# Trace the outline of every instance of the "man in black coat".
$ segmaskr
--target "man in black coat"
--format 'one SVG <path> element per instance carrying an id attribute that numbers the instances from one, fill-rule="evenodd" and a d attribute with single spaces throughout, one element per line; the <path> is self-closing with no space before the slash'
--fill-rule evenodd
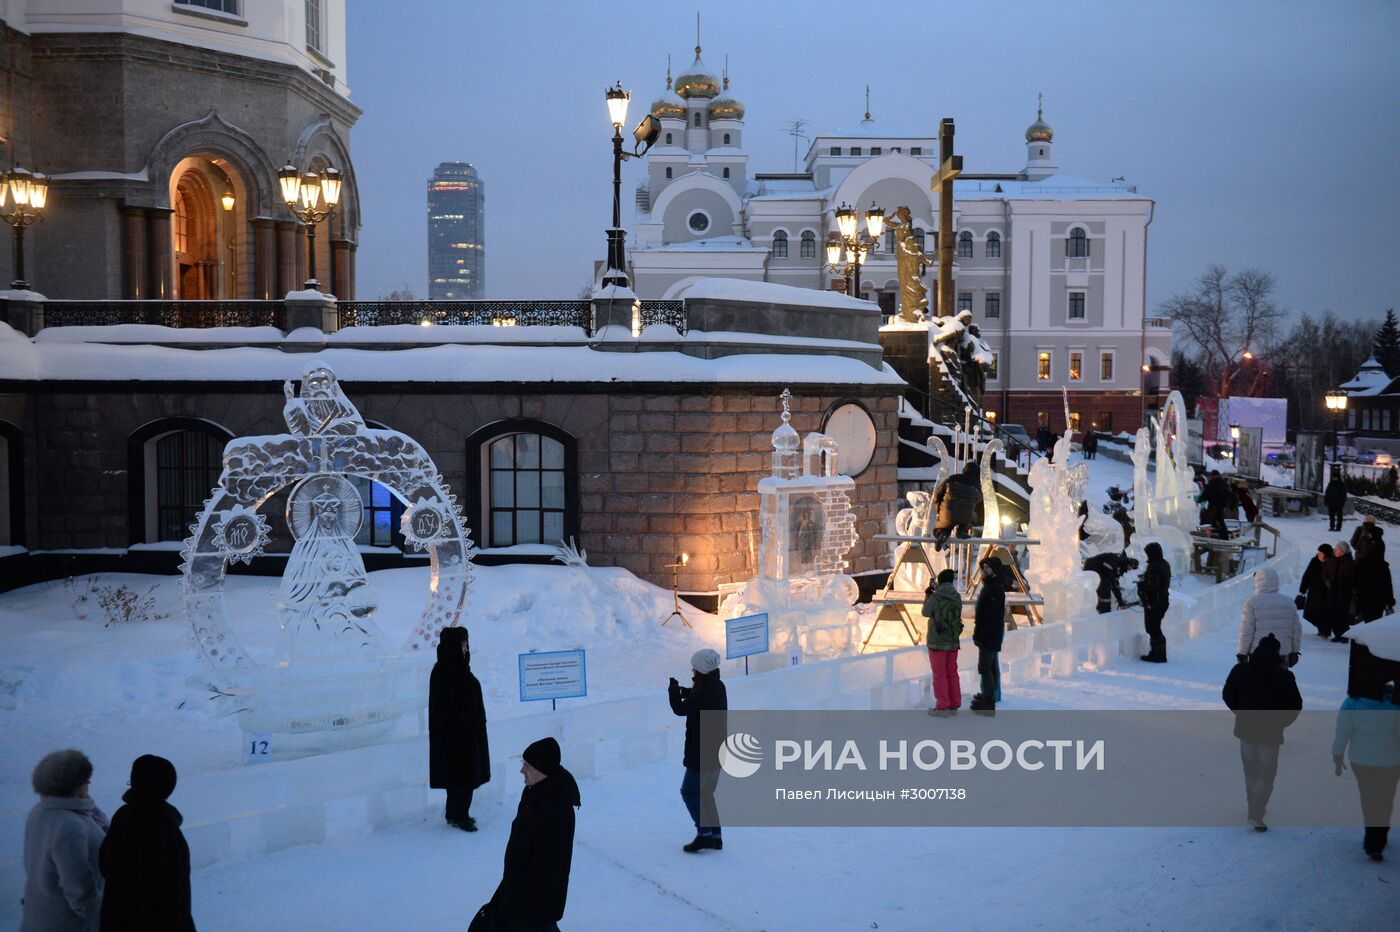
<path id="1" fill-rule="evenodd" d="M 1233 733 L 1239 739 L 1246 791 L 1249 823 L 1259 832 L 1267 831 L 1264 814 L 1274 786 L 1280 747 L 1284 742 L 1284 730 L 1296 720 L 1302 708 L 1302 699 L 1293 674 L 1280 660 L 1280 643 L 1271 632 L 1261 640 L 1247 661 L 1237 663 L 1228 676 L 1222 691 L 1223 702 L 1237 715 Z"/>
<path id="2" fill-rule="evenodd" d="M 1083 569 L 1097 574 L 1100 580 L 1096 592 L 1098 613 L 1106 613 L 1112 610 L 1113 601 L 1116 599 L 1119 608 L 1124 607 L 1125 601 L 1119 581 L 1121 577 L 1138 566 L 1138 562 L 1124 553 L 1108 551 L 1094 555 L 1084 561 Z"/>
<path id="3" fill-rule="evenodd" d="M 471 929 L 485 928 L 497 932 L 556 932 L 565 910 L 575 827 L 575 808 L 581 805 L 579 789 L 571 773 L 561 765 L 561 750 L 555 738 L 547 737 L 530 744 L 522 754 L 521 770 L 525 785 L 505 850 L 503 877 L 491 900 L 477 916 L 485 922 L 472 921 Z"/>
<path id="4" fill-rule="evenodd" d="M 1355 562 L 1351 554 L 1349 543 L 1339 540 L 1333 547 L 1333 558 L 1326 562 L 1324 569 L 1328 585 L 1328 620 L 1334 642 L 1342 643 L 1350 640 L 1345 636 L 1355 617 Z"/>
<path id="5" fill-rule="evenodd" d="M 933 535 L 936 540 L 936 549 L 942 551 L 950 534 L 955 531 L 959 538 L 970 538 L 973 527 L 983 524 L 984 512 L 980 475 L 980 468 L 976 462 L 968 462 L 961 473 L 951 477 L 939 485 L 934 494 L 934 506 L 936 510 L 936 519 Z"/>
<path id="6" fill-rule="evenodd" d="M 1237 499 L 1228 482 L 1218 470 L 1212 470 L 1203 492 L 1203 496 L 1207 509 L 1207 519 L 1219 539 L 1227 539 L 1230 535 L 1225 521 L 1227 515 L 1236 514 L 1238 510 Z"/>
<path id="7" fill-rule="evenodd" d="M 1005 582 L 1002 575 L 1002 564 L 996 556 L 984 558 L 980 563 L 981 585 L 975 605 L 975 614 L 973 640 L 978 649 L 977 668 L 980 680 L 980 691 L 971 698 L 970 707 L 973 711 L 991 713 L 1000 699 L 999 654 L 1003 644 L 1005 629 Z"/>
<path id="8" fill-rule="evenodd" d="M 1342 530 L 1343 512 L 1348 494 L 1340 469 L 1334 469 L 1324 492 L 1324 503 L 1328 511 L 1330 531 L 1338 531 Z"/>
<path id="9" fill-rule="evenodd" d="M 1165 637 L 1162 631 L 1162 623 L 1169 606 L 1169 590 L 1171 579 L 1171 565 L 1165 560 L 1160 544 L 1154 541 L 1148 543 L 1143 550 L 1149 561 L 1138 581 L 1138 595 L 1144 611 L 1145 627 L 1149 642 L 1149 653 L 1141 656 L 1141 660 L 1148 662 L 1167 663 Z"/>
<path id="10" fill-rule="evenodd" d="M 99 866 L 105 882 L 100 918 L 100 929 L 139 932 L 193 932 L 195 926 L 191 913 L 190 862 L 189 849 L 181 831 L 182 815 L 166 801 L 175 788 L 177 777 L 174 766 L 167 759 L 145 754 L 133 762 L 128 790 L 123 797 L 125 804 L 114 815 L 99 852 Z"/>
<path id="11" fill-rule="evenodd" d="M 704 850 L 723 850 L 722 833 L 719 824 L 707 825 L 705 815 L 714 811 L 713 795 L 719 776 L 718 743 L 701 746 L 701 712 L 727 712 L 727 690 L 720 677 L 720 655 L 713 649 L 705 648 L 695 652 L 691 657 L 692 687 L 682 687 L 674 677 L 669 679 L 668 696 L 672 712 L 686 718 L 683 763 L 685 771 L 681 787 L 681 794 L 696 829 L 696 837 L 682 849 L 692 854 Z M 721 721 L 713 733 L 721 737 L 725 731 Z"/>
<path id="12" fill-rule="evenodd" d="M 1092 460 L 1096 458 L 1099 442 L 1098 437 L 1096 432 L 1090 430 L 1086 435 L 1082 443 L 1082 451 L 1086 460 Z"/>
<path id="13" fill-rule="evenodd" d="M 1317 547 L 1316 555 L 1309 561 L 1300 581 L 1299 596 L 1303 599 L 1302 609 L 1304 619 L 1315 626 L 1318 635 L 1324 638 L 1330 637 L 1331 627 L 1329 604 L 1329 585 L 1327 564 L 1332 558 L 1332 545 L 1322 544 Z"/>
<path id="14" fill-rule="evenodd" d="M 448 824 L 467 832 L 476 832 L 476 821 L 469 815 L 474 789 L 490 780 L 489 752 L 482 689 L 469 664 L 468 632 L 463 628 L 454 626 L 442 629 L 437 650 L 438 658 L 431 673 L 429 695 L 430 787 L 446 789 L 445 818 Z"/>

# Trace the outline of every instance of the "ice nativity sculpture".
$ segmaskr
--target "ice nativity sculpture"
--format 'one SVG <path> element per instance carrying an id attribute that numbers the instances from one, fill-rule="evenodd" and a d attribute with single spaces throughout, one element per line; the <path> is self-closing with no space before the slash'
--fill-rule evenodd
<path id="1" fill-rule="evenodd" d="M 832 658 L 853 653 L 859 642 L 858 625 L 851 611 L 859 593 L 854 580 L 843 571 L 849 566 L 846 556 L 857 540 L 855 517 L 849 501 L 855 480 L 837 473 L 838 444 L 830 437 L 814 431 L 801 440 L 790 422 L 790 391 L 784 389 L 782 422 L 772 435 L 772 474 L 759 480 L 761 542 L 759 575 L 726 600 L 720 611 L 723 618 L 767 612 L 769 618 L 770 652 L 761 663 L 784 664 L 792 653 L 800 654 L 803 660 Z"/>
<path id="2" fill-rule="evenodd" d="M 1159 415 L 1153 419 L 1153 432 L 1144 426 L 1137 432 L 1132 458 L 1134 470 L 1134 555 L 1141 557 L 1141 549 L 1151 540 L 1162 545 L 1164 554 L 1174 567 L 1188 565 L 1192 549 L 1191 535 L 1197 525 L 1193 471 L 1189 463 L 1187 449 L 1188 440 L 1185 403 L 1179 391 L 1172 391 Z M 1155 483 L 1149 488 L 1148 462 L 1152 455 L 1152 435 L 1155 431 Z"/>
<path id="3" fill-rule="evenodd" d="M 236 439 L 226 444 L 219 481 L 193 526 L 183 552 L 182 591 L 196 644 L 211 669 L 199 682 L 208 685 L 246 733 L 271 735 L 279 752 L 323 750 L 366 743 L 388 732 L 400 716 L 423 705 L 426 671 L 440 629 L 458 623 L 470 585 L 473 549 L 455 502 L 428 453 L 416 442 L 398 431 L 369 429 L 328 368 L 308 369 L 297 392 L 286 382 L 283 413 L 289 433 Z M 375 481 L 391 491 L 406 506 L 400 527 L 407 546 L 430 555 L 430 573 L 424 609 L 406 644 L 392 645 L 373 620 L 379 603 L 354 540 L 364 514 L 355 481 Z M 259 660 L 240 645 L 225 609 L 224 574 L 230 563 L 248 562 L 262 553 L 269 538 L 269 522 L 259 508 L 286 489 L 286 523 L 294 542 L 281 579 L 277 609 L 280 634 L 272 658 Z"/>

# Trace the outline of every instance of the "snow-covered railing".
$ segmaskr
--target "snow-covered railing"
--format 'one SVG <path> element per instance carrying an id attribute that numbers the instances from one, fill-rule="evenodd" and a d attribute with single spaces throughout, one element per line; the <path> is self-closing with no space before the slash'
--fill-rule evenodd
<path id="1" fill-rule="evenodd" d="M 175 300 L 45 300 L 43 307 L 43 321 L 46 328 L 77 326 L 102 326 L 132 324 L 156 325 L 174 328 L 255 327 L 267 326 L 286 329 L 285 303 L 279 300 Z"/>
<path id="2" fill-rule="evenodd" d="M 384 326 L 410 324 L 433 325 L 527 326 L 578 326 L 591 334 L 593 327 L 591 302 L 587 300 L 465 300 L 443 301 L 425 300 L 421 301 L 340 301 L 336 304 L 340 327 Z"/>

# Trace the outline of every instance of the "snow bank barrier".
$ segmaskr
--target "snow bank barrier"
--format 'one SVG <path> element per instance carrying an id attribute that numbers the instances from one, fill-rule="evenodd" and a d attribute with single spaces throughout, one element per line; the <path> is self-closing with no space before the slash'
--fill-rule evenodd
<path id="1" fill-rule="evenodd" d="M 182 779 L 179 804 L 187 819 L 184 828 L 196 866 L 369 832 L 407 822 L 440 818 L 441 793 L 426 788 L 427 741 L 422 734 L 388 743 L 295 760 L 277 761 Z M 519 794 L 517 774 L 520 750 L 547 734 L 560 740 L 566 765 L 579 777 L 604 777 L 609 773 L 667 761 L 680 768 L 684 726 L 669 709 L 662 683 L 650 695 L 564 707 L 489 721 L 493 780 L 478 790 L 476 799 L 489 802 Z M 924 647 L 910 647 L 726 679 L 731 708 L 902 709 L 928 704 L 929 667 Z M 1135 659 L 1147 649 L 1141 613 L 1129 610 L 1008 631 L 1001 657 L 1006 687 L 1073 674 L 1085 666 L 1104 667 L 1123 657 Z M 1253 590 L 1252 574 L 1247 573 L 1190 596 L 1176 594 L 1163 627 L 1171 644 L 1238 622 L 1239 605 Z M 1299 551 L 1281 539 L 1276 556 L 1264 563 L 1291 580 L 1300 568 Z M 958 658 L 965 693 L 975 682 L 976 650 L 966 649 Z"/>

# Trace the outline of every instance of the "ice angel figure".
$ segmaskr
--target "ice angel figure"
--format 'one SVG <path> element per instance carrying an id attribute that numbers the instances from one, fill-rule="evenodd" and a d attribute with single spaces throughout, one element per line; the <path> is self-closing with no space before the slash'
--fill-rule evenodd
<path id="1" fill-rule="evenodd" d="M 370 619 L 378 605 L 354 540 L 362 517 L 362 507 L 356 488 L 341 475 L 310 476 L 295 487 L 288 500 L 287 522 L 296 540 L 282 578 L 278 609 L 282 628 L 282 657 L 284 661 L 364 651 L 381 652 L 384 638 Z"/>

